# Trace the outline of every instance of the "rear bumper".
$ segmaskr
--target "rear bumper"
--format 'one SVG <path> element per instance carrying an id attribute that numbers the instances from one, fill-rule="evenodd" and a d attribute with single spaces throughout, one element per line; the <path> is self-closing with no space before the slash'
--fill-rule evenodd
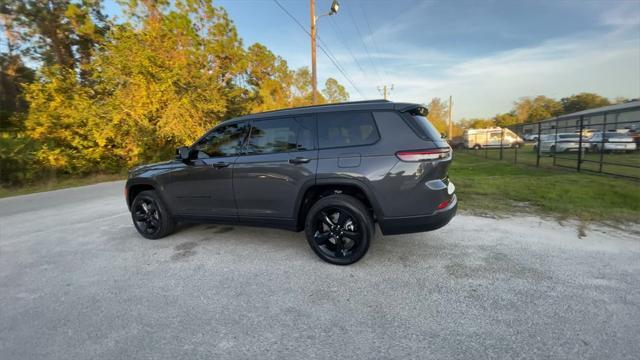
<path id="1" fill-rule="evenodd" d="M 438 229 L 448 224 L 455 215 L 457 210 L 457 198 L 454 193 L 451 203 L 445 208 L 430 215 L 424 215 L 405 217 L 396 217 L 379 219 L 379 225 L 383 234 L 388 235 L 404 234 L 431 231 Z"/>

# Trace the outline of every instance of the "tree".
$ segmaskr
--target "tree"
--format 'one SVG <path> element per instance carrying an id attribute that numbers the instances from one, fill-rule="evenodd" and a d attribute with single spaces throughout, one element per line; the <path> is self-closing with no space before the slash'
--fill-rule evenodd
<path id="1" fill-rule="evenodd" d="M 563 112 L 566 114 L 577 112 L 589 109 L 610 105 L 610 101 L 606 98 L 597 94 L 593 93 L 588 93 L 585 92 L 563 98 L 560 101 L 562 105 Z"/>
<path id="2" fill-rule="evenodd" d="M 529 97 L 524 97 L 514 103 L 514 108 L 513 112 L 517 118 L 518 123 L 526 123 L 535 122 L 551 118 L 562 114 L 562 105 L 556 100 L 541 95 L 533 98 Z"/>
<path id="3" fill-rule="evenodd" d="M 101 0 L 83 0 L 79 1 L 65 0 L 48 1 L 38 0 L 29 0 L 10 2 L 3 0 L 0 4 L 0 11 L 5 23 L 10 22 L 12 34 L 15 40 L 17 50 L 37 61 L 41 62 L 46 66 L 58 66 L 79 71 L 82 80 L 86 80 L 89 76 L 87 71 L 94 49 L 103 42 L 110 25 L 102 11 L 102 5 Z"/>
<path id="4" fill-rule="evenodd" d="M 325 83 L 325 89 L 321 91 L 328 103 L 334 103 L 345 102 L 349 100 L 349 95 L 344 86 L 340 85 L 337 80 L 332 78 L 328 78 Z"/>
<path id="5" fill-rule="evenodd" d="M 23 119 L 23 115 L 27 110 L 28 106 L 23 94 L 23 87 L 34 80 L 35 74 L 32 69 L 24 65 L 20 57 L 16 54 L 0 53 L 0 129 L 13 128 L 22 128 Z"/>
<path id="6" fill-rule="evenodd" d="M 495 123 L 493 119 L 488 119 L 474 118 L 472 119 L 464 119 L 459 122 L 460 126 L 464 128 L 471 128 L 475 129 L 484 128 L 488 128 L 495 127 Z"/>
<path id="7" fill-rule="evenodd" d="M 249 47 L 247 53 L 247 82 L 250 87 L 252 105 L 249 105 L 251 112 L 257 112 L 289 107 L 291 100 L 292 73 L 288 68 L 286 61 L 280 57 L 275 55 L 262 44 L 256 43 Z"/>
<path id="8" fill-rule="evenodd" d="M 511 112 L 507 113 L 499 114 L 494 117 L 494 121 L 496 125 L 500 127 L 504 127 L 516 124 L 518 123 L 518 118 L 515 114 L 514 112 Z"/>
<path id="9" fill-rule="evenodd" d="M 448 131 L 448 104 L 447 104 L 439 98 L 433 98 L 427 106 L 428 112 L 428 118 L 432 125 L 434 125 L 440 133 L 444 133 Z"/>

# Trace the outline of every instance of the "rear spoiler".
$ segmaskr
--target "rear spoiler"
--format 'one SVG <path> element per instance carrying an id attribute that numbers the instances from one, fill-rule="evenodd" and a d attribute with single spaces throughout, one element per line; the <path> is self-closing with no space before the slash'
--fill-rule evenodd
<path id="1" fill-rule="evenodd" d="M 405 112 L 410 114 L 413 115 L 427 116 L 428 114 L 428 110 L 424 105 L 418 104 L 398 104 L 396 105 L 400 105 L 396 107 L 396 109 L 401 112 Z"/>

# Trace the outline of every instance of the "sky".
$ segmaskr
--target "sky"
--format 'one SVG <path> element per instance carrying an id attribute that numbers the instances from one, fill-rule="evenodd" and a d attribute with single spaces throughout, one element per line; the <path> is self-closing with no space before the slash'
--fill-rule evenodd
<path id="1" fill-rule="evenodd" d="M 602 1 L 512 1 L 494 0 L 490 1 L 360 0 L 340 0 L 339 14 L 321 17 L 318 21 L 319 42 L 336 60 L 349 78 L 343 76 L 322 50 L 318 48 L 318 81 L 321 85 L 329 77 L 335 78 L 348 89 L 352 100 L 381 98 L 378 88 L 384 85 L 394 85 L 389 98 L 394 101 L 427 103 L 434 97 L 445 99 L 453 95 L 453 117 L 457 120 L 464 118 L 484 118 L 511 110 L 514 101 L 521 97 L 543 95 L 558 99 L 580 92 L 595 92 L 610 98 L 620 97 L 640 98 L 640 0 Z M 227 10 L 246 46 L 259 42 L 286 60 L 291 68 L 310 66 L 310 37 L 272 0 L 213 0 L 215 4 Z M 308 29 L 309 25 L 309 0 L 277 0 Z M 328 12 L 333 0 L 316 0 L 317 15 Z M 106 0 L 108 14 L 117 15 L 119 11 L 114 0 Z"/>

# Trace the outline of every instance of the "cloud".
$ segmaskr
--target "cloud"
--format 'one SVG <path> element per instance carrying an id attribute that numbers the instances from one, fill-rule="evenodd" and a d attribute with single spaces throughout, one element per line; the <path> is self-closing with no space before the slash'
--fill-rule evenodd
<path id="1" fill-rule="evenodd" d="M 368 98 L 379 98 L 376 88 L 383 83 L 394 83 L 395 89 L 392 98 L 399 101 L 427 102 L 434 97 L 446 98 L 451 93 L 456 104 L 454 111 L 455 118 L 487 117 L 510 110 L 514 101 L 523 96 L 545 95 L 558 98 L 585 91 L 596 92 L 608 97 L 640 97 L 640 6 L 621 5 L 604 12 L 600 19 L 602 27 L 586 32 L 569 36 L 561 36 L 532 46 L 516 48 L 487 55 L 465 58 L 434 50 L 419 48 L 412 44 L 401 41 L 392 41 L 384 53 L 371 54 L 383 63 L 387 74 L 381 74 L 379 78 L 373 74 L 366 75 L 354 68 L 351 57 L 343 54 L 336 54 L 355 82 Z M 356 54 L 361 59 L 366 59 L 366 54 Z M 329 65 L 323 71 L 331 71 Z M 353 98 L 358 94 L 352 91 Z"/>

